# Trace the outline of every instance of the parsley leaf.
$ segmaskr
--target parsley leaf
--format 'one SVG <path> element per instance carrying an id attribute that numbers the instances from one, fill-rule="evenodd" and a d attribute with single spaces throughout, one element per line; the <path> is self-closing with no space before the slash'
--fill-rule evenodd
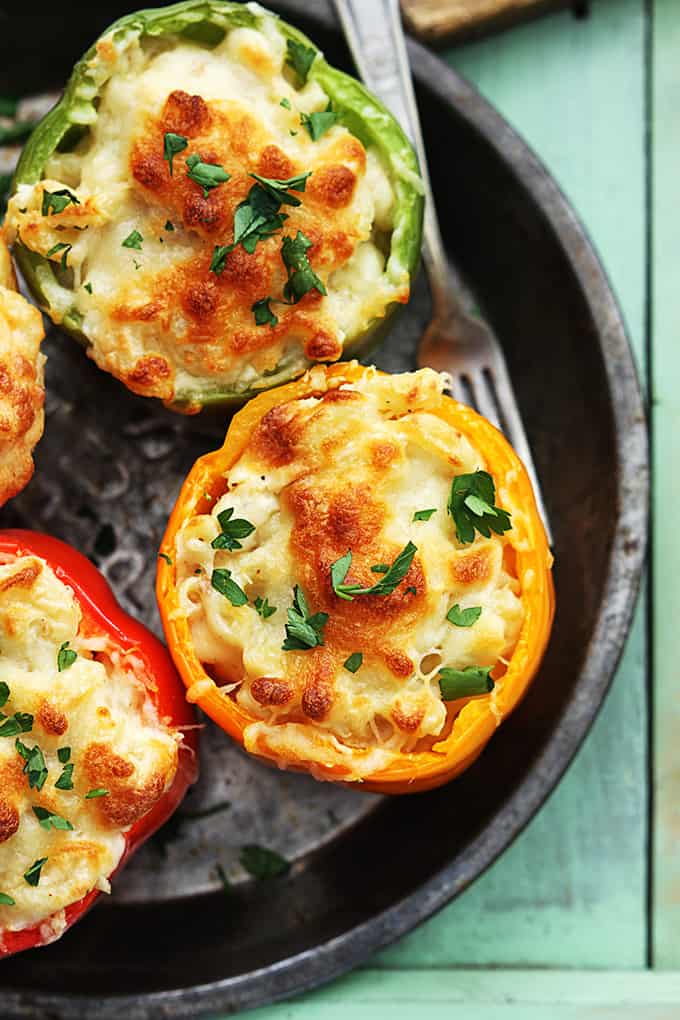
<path id="1" fill-rule="evenodd" d="M 247 604 L 248 599 L 245 593 L 236 582 L 232 579 L 230 570 L 217 568 L 213 570 L 211 578 L 212 587 L 231 602 L 234 607 L 239 607 Z"/>
<path id="2" fill-rule="evenodd" d="M 69 747 L 58 748 L 57 754 L 58 760 L 62 765 L 69 761 L 71 754 L 71 748 Z"/>
<path id="3" fill-rule="evenodd" d="M 485 667 L 469 666 L 462 670 L 459 670 L 445 667 L 439 670 L 438 676 L 442 698 L 445 701 L 455 700 L 459 698 L 476 696 L 490 693 L 494 688 L 494 681 L 490 678 L 490 673 L 493 667 Z"/>
<path id="4" fill-rule="evenodd" d="M 344 599 L 350 601 L 356 596 L 384 596 L 392 594 L 408 572 L 417 548 L 413 543 L 409 542 L 397 556 L 382 578 L 369 588 L 365 588 L 360 585 L 343 583 L 351 564 L 351 551 L 331 566 L 331 580 L 335 594 Z"/>
<path id="5" fill-rule="evenodd" d="M 462 610 L 458 604 L 455 604 L 446 615 L 446 619 L 455 626 L 468 628 L 473 625 L 479 618 L 482 612 L 482 607 L 476 606 Z"/>
<path id="6" fill-rule="evenodd" d="M 67 257 L 72 248 L 72 245 L 67 243 L 56 243 L 46 254 L 47 259 L 52 257 L 52 256 L 61 252 L 63 253 L 60 260 L 60 264 L 63 271 L 67 269 Z"/>
<path id="7" fill-rule="evenodd" d="M 381 563 L 374 565 L 370 567 L 371 572 L 383 574 L 387 573 L 389 569 L 389 564 Z"/>
<path id="8" fill-rule="evenodd" d="M 293 68 L 303 84 L 306 83 L 310 69 L 317 55 L 317 51 L 313 48 L 307 46 L 295 40 L 287 39 L 287 51 L 286 62 Z"/>
<path id="9" fill-rule="evenodd" d="M 169 162 L 170 177 L 173 175 L 173 157 L 188 147 L 188 139 L 184 136 L 170 132 L 164 134 L 164 160 Z"/>
<path id="10" fill-rule="evenodd" d="M 495 487 L 492 476 L 486 472 L 481 470 L 473 473 L 456 476 L 453 480 L 447 508 L 448 512 L 453 519 L 456 529 L 456 536 L 461 543 L 470 543 L 474 541 L 475 529 L 488 539 L 492 531 L 500 535 L 512 528 L 510 515 L 507 511 L 495 506 Z"/>
<path id="11" fill-rule="evenodd" d="M 263 619 L 267 619 L 276 613 L 277 611 L 276 607 L 270 605 L 266 596 L 263 600 L 259 595 L 254 602 L 254 606 L 257 612 Z"/>
<path id="12" fill-rule="evenodd" d="M 422 510 L 414 512 L 412 520 L 414 521 L 428 521 L 436 512 L 436 507 L 431 509 Z"/>
<path id="13" fill-rule="evenodd" d="M 308 114 L 304 112 L 300 114 L 300 121 L 307 131 L 313 141 L 319 140 L 337 121 L 337 116 L 332 107 L 330 101 L 325 111 Z"/>
<path id="14" fill-rule="evenodd" d="M 250 522 L 244 519 L 233 519 L 234 508 L 228 508 L 216 515 L 222 531 L 211 543 L 213 549 L 226 549 L 231 551 L 241 549 L 242 545 L 239 539 L 246 538 L 255 531 L 255 526 Z"/>
<path id="15" fill-rule="evenodd" d="M 56 814 L 41 806 L 33 806 L 33 812 L 38 819 L 41 826 L 48 831 L 52 828 L 64 831 L 72 831 L 73 827 L 71 823 L 60 815 Z"/>
<path id="16" fill-rule="evenodd" d="M 288 236 L 284 237 L 281 249 L 281 256 L 288 273 L 288 279 L 283 292 L 284 298 L 291 303 L 296 303 L 310 291 L 315 288 L 321 295 L 326 295 L 327 291 L 323 283 L 313 270 L 306 253 L 313 244 L 299 229 L 295 238 Z"/>
<path id="17" fill-rule="evenodd" d="M 12 716 L 5 718 L 0 723 L 0 737 L 11 737 L 26 732 L 30 732 L 33 726 L 33 715 L 26 713 L 17 712 Z"/>
<path id="18" fill-rule="evenodd" d="M 158 558 L 162 558 L 168 565 L 172 565 L 173 563 L 172 557 L 163 552 L 159 552 L 158 554 Z"/>
<path id="19" fill-rule="evenodd" d="M 29 787 L 41 791 L 48 777 L 48 771 L 43 753 L 37 745 L 30 749 L 17 738 L 15 742 L 15 746 L 18 753 L 24 760 L 23 773 L 28 775 Z"/>
<path id="20" fill-rule="evenodd" d="M 142 243 L 144 239 L 140 232 L 135 229 L 128 235 L 120 246 L 141 251 L 142 249 Z"/>
<path id="21" fill-rule="evenodd" d="M 257 301 L 251 306 L 251 310 L 254 314 L 255 322 L 257 326 L 267 325 L 276 326 L 279 321 L 278 317 L 274 314 L 270 306 L 273 299 L 270 296 Z"/>
<path id="22" fill-rule="evenodd" d="M 210 191 L 218 186 L 222 183 L 229 181 L 230 176 L 221 165 L 217 164 L 206 163 L 202 161 L 200 154 L 193 154 L 186 159 L 187 172 L 187 176 L 193 181 L 203 188 L 204 198 L 208 197 Z"/>
<path id="23" fill-rule="evenodd" d="M 307 179 L 312 175 L 310 171 L 288 179 L 274 179 L 263 177 L 255 173 L 250 174 L 264 189 L 270 195 L 281 204 L 296 206 L 301 205 L 301 200 L 287 192 L 292 191 L 305 192 Z"/>
<path id="24" fill-rule="evenodd" d="M 79 205 L 80 201 L 72 192 L 67 189 L 64 189 L 52 192 L 43 189 L 42 198 L 42 207 L 41 211 L 43 216 L 60 213 L 70 204 Z"/>
<path id="25" fill-rule="evenodd" d="M 109 790 L 104 788 L 94 788 L 87 792 L 84 799 L 97 799 L 102 797 L 109 796 Z"/>
<path id="26" fill-rule="evenodd" d="M 32 887 L 37 887 L 39 883 L 42 869 L 48 858 L 44 857 L 35 861 L 23 875 L 25 881 Z"/>
<path id="27" fill-rule="evenodd" d="M 344 668 L 351 673 L 355 674 L 361 666 L 363 661 L 363 654 L 360 652 L 356 652 L 351 654 L 343 664 Z"/>
<path id="28" fill-rule="evenodd" d="M 67 791 L 72 790 L 74 786 L 72 777 L 74 769 L 74 763 L 65 764 L 61 774 L 55 783 L 55 788 Z"/>
<path id="29" fill-rule="evenodd" d="M 0 708 L 3 708 L 9 699 L 10 693 L 10 689 L 7 683 L 3 681 L 4 682 L 0 682 Z"/>
<path id="30" fill-rule="evenodd" d="M 170 220 L 167 220 L 164 227 L 165 231 L 171 232 L 175 232 L 175 228 L 173 224 Z"/>
<path id="31" fill-rule="evenodd" d="M 60 646 L 57 657 L 57 663 L 58 671 L 62 672 L 71 667 L 75 662 L 78 656 L 76 652 L 68 647 L 69 643 L 67 640 Z"/>
<path id="32" fill-rule="evenodd" d="M 290 868 L 290 864 L 286 859 L 276 852 L 257 845 L 250 845 L 242 848 L 240 856 L 240 862 L 244 869 L 255 878 L 263 880 L 274 878 L 285 874 Z"/>
<path id="33" fill-rule="evenodd" d="M 280 100 L 280 101 L 279 105 L 284 108 L 290 111 L 292 108 L 290 101 L 286 98 L 285 97 Z"/>
<path id="34" fill-rule="evenodd" d="M 287 610 L 288 622 L 285 626 L 286 637 L 282 646 L 282 650 L 300 650 L 304 651 L 324 644 L 323 631 L 328 619 L 328 614 L 321 612 L 310 616 L 309 608 L 302 590 L 297 584 L 294 588 L 293 606 Z"/>
<path id="35" fill-rule="evenodd" d="M 84 289 L 90 294 L 94 293 L 93 292 L 92 286 L 91 282 L 86 282 L 88 283 L 84 284 Z"/>
<path id="36" fill-rule="evenodd" d="M 0 906 L 16 906 L 15 901 L 12 897 L 7 894 L 0 892 Z"/>

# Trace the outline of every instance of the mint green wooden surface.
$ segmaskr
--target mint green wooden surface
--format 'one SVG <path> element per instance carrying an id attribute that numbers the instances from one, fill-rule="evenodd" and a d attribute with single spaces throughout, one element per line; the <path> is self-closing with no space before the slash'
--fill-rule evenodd
<path id="1" fill-rule="evenodd" d="M 671 500 L 680 498 L 680 306 L 678 282 L 680 270 L 680 11 L 677 0 L 657 0 L 653 25 L 652 160 L 652 276 L 653 314 L 652 318 L 653 456 L 656 469 L 654 521 L 653 591 L 655 603 L 654 658 L 655 688 L 654 700 L 655 764 L 652 960 L 656 967 L 680 969 L 680 679 L 675 647 L 680 611 L 680 539 L 666 512 Z"/>
<path id="2" fill-rule="evenodd" d="M 252 1020 L 311 1020 L 412 1018 L 420 1006 L 438 1020 L 610 1020 L 676 1020 L 680 1015 L 680 975 L 646 971 L 650 952 L 661 966 L 680 969 L 680 676 L 671 642 L 680 621 L 680 538 L 664 507 L 680 505 L 680 336 L 680 176 L 675 154 L 680 150 L 680 0 L 595 0 L 588 19 L 559 14 L 447 53 L 449 63 L 474 82 L 520 132 L 548 166 L 586 224 L 621 302 L 639 365 L 646 384 L 647 215 L 649 76 L 654 74 L 654 253 L 656 257 L 653 360 L 657 459 L 672 467 L 657 482 L 660 531 L 654 573 L 656 604 L 662 601 L 655 638 L 657 669 L 655 763 L 659 786 L 654 808 L 655 840 L 653 946 L 649 944 L 648 885 L 649 879 L 646 596 L 642 601 L 623 661 L 606 705 L 562 784 L 522 836 L 481 879 L 441 913 L 369 963 L 369 968 L 299 1000 L 255 1011 Z"/>

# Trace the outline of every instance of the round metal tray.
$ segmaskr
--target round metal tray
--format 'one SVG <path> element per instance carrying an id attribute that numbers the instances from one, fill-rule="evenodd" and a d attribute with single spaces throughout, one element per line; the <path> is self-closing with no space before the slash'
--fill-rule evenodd
<path id="1" fill-rule="evenodd" d="M 555 536 L 558 614 L 547 658 L 526 700 L 473 767 L 453 784 L 428 794 L 386 800 L 269 769 L 247 758 L 210 722 L 202 735 L 202 778 L 174 819 L 138 854 L 117 882 L 114 894 L 56 945 L 2 962 L 4 1017 L 121 1018 L 182 1017 L 239 1010 L 307 989 L 349 969 L 432 914 L 468 886 L 524 827 L 559 780 L 596 715 L 616 666 L 630 620 L 643 561 L 646 531 L 647 455 L 643 408 L 621 317 L 601 267 L 573 212 L 547 172 L 500 116 L 464 81 L 416 43 L 410 46 L 440 216 L 452 259 L 502 340 L 545 492 Z M 35 478 L 25 492 L 0 514 L 0 526 L 36 527 L 70 541 L 100 565 L 128 610 L 159 630 L 153 587 L 158 544 L 182 479 L 197 456 L 220 443 L 226 422 L 182 419 L 130 393 L 92 364 L 71 340 L 52 329 L 46 342 L 48 395 L 45 436 L 37 450 Z M 80 12 L 66 39 L 59 29 L 63 15 L 11 15 L 0 42 L 0 90 L 30 86 L 48 89 L 63 80 L 73 60 L 108 22 L 129 7 L 106 4 Z M 421 278 L 411 303 L 375 361 L 390 372 L 413 369 L 416 343 L 428 314 L 427 287 Z M 311 21 L 301 0 L 278 8 L 311 34 L 334 63 L 350 65 L 326 4 L 317 4 Z M 254 843 L 279 851 L 293 863 L 287 877 L 263 883 L 250 879 L 237 863 L 241 846 Z M 217 866 L 228 874 L 233 891 L 226 895 Z"/>

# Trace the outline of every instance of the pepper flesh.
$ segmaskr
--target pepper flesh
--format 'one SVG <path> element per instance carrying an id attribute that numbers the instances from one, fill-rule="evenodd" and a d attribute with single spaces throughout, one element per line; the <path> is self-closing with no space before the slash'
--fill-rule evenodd
<path id="1" fill-rule="evenodd" d="M 407 793 L 425 790 L 444 784 L 465 770 L 479 755 L 502 719 L 516 707 L 536 674 L 549 639 L 554 612 L 554 591 L 551 573 L 552 557 L 528 475 L 517 455 L 499 431 L 476 412 L 444 395 L 427 410 L 466 436 L 485 458 L 490 472 L 510 479 L 504 486 L 524 512 L 520 536 L 516 526 L 503 537 L 514 551 L 525 613 L 518 640 L 493 701 L 493 710 L 488 696 L 448 703 L 451 715 L 462 712 L 465 726 L 459 724 L 429 750 L 397 754 L 393 762 L 352 787 L 378 793 Z M 326 380 L 335 384 L 356 382 L 369 370 L 355 363 L 315 369 L 297 381 L 257 397 L 233 418 L 222 447 L 200 458 L 189 473 L 173 511 L 160 549 L 173 561 L 158 560 L 157 595 L 168 647 L 193 701 L 243 747 L 245 727 L 256 721 L 233 698 L 225 697 L 203 667 L 194 650 L 188 621 L 181 611 L 176 581 L 175 544 L 178 532 L 191 517 L 204 511 L 207 495 L 213 504 L 226 491 L 226 474 L 243 453 L 258 422 L 275 406 L 311 396 L 319 390 L 318 373 L 325 371 Z M 320 766 L 315 762 L 315 771 L 329 781 L 343 782 L 341 771 L 336 766 Z M 307 771 L 302 763 L 289 763 L 290 768 Z M 371 752 L 357 749 L 354 753 L 360 757 Z"/>
<path id="2" fill-rule="evenodd" d="M 185 699 L 170 657 L 160 641 L 122 609 L 105 579 L 87 558 L 63 542 L 46 535 L 18 529 L 0 531 L 0 555 L 16 557 L 34 555 L 45 560 L 59 580 L 71 588 L 82 613 L 82 626 L 91 634 L 103 634 L 124 653 L 134 649 L 136 657 L 144 662 L 145 675 L 141 678 L 160 718 L 184 733 L 179 749 L 178 768 L 171 786 L 146 815 L 137 821 L 125 835 L 125 849 L 114 874 L 118 873 L 132 855 L 174 812 L 181 802 L 188 788 L 197 779 L 197 742 L 194 729 L 195 717 Z M 0 930 L 0 958 L 28 949 L 47 944 L 54 939 L 49 935 L 51 916 L 36 925 L 16 931 Z M 98 890 L 93 890 L 80 900 L 64 908 L 64 923 L 58 927 L 66 931 L 87 912 L 101 894 Z"/>
<path id="3" fill-rule="evenodd" d="M 258 27 L 267 20 L 275 22 L 285 39 L 312 49 L 316 55 L 306 79 L 319 84 L 332 103 L 338 121 L 364 144 L 374 146 L 388 170 L 395 197 L 393 223 L 386 269 L 405 273 L 413 281 L 420 257 L 424 201 L 417 160 L 410 142 L 390 112 L 359 81 L 329 65 L 313 42 L 300 31 L 261 8 L 254 10 L 226 0 L 188 0 L 165 8 L 143 10 L 120 18 L 101 36 L 123 40 L 128 34 L 157 38 L 170 35 L 187 36 L 209 42 L 211 32 L 221 32 L 238 27 Z M 75 66 L 61 100 L 36 127 L 23 150 L 13 182 L 12 193 L 22 184 L 35 184 L 43 178 L 45 165 L 55 151 L 69 148 L 69 136 L 79 139 L 96 116 L 98 50 L 95 43 Z M 280 364 L 245 390 L 229 390 L 196 381 L 196 386 L 178 391 L 167 405 L 178 412 L 194 414 L 206 407 L 238 406 L 262 391 L 286 383 L 304 370 Z M 17 240 L 12 250 L 31 292 L 43 309 L 50 311 L 49 291 L 59 286 L 52 262 L 27 248 Z M 387 307 L 383 317 L 367 322 L 365 331 L 345 346 L 343 357 L 363 356 L 383 339 L 403 305 L 395 302 Z M 73 307 L 62 318 L 59 326 L 87 347 L 90 342 L 81 329 L 82 317 Z"/>

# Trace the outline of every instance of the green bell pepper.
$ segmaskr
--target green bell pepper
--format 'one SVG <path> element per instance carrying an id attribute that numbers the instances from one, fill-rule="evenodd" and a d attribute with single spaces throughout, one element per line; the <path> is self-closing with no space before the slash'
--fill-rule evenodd
<path id="1" fill-rule="evenodd" d="M 211 48 L 219 44 L 229 30 L 239 27 L 259 28 L 273 20 L 284 38 L 312 49 L 315 55 L 306 79 L 317 82 L 331 100 L 337 120 L 366 146 L 374 146 L 389 177 L 395 196 L 385 271 L 389 282 L 398 282 L 406 273 L 412 282 L 420 256 L 423 212 L 423 194 L 416 156 L 408 139 L 392 115 L 360 82 L 328 64 L 316 46 L 300 31 L 258 6 L 219 0 L 188 0 L 168 7 L 143 10 L 120 18 L 101 36 L 121 48 L 141 37 L 175 37 Z M 75 66 L 61 99 L 36 127 L 21 154 L 13 184 L 13 192 L 21 185 L 38 183 L 45 175 L 46 163 L 55 152 L 73 152 L 96 120 L 99 94 L 110 73 L 94 44 Z M 72 293 L 64 284 L 51 261 L 29 249 L 17 238 L 12 249 L 32 294 L 49 315 L 52 306 L 60 308 L 59 318 L 61 327 L 87 347 L 90 341 L 83 331 L 83 317 L 74 305 L 68 306 Z M 177 389 L 169 406 L 178 411 L 194 412 L 208 405 L 239 405 L 257 393 L 299 376 L 310 364 L 302 354 L 280 361 L 271 373 L 264 374 L 246 388 L 229 388 L 198 376 L 190 386 Z M 383 339 L 400 304 L 392 303 L 381 318 L 370 321 L 362 331 L 345 344 L 342 357 L 357 357 Z"/>

